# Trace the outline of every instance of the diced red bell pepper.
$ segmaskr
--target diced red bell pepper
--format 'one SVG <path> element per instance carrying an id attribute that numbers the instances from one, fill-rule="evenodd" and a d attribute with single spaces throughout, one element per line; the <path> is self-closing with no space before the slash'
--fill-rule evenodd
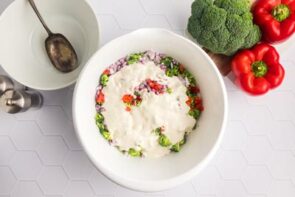
<path id="1" fill-rule="evenodd" d="M 102 105 L 105 101 L 105 97 L 103 92 L 101 91 L 97 94 L 96 99 L 96 103 Z"/>

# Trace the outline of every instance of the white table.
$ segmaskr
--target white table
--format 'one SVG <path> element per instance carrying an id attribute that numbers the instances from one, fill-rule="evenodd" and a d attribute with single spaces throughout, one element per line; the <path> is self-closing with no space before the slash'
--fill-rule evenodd
<path id="1" fill-rule="evenodd" d="M 286 79 L 281 87 L 263 97 L 249 97 L 234 86 L 228 78 L 224 78 L 229 96 L 229 121 L 224 140 L 218 153 L 208 167 L 198 176 L 189 182 L 174 189 L 158 193 L 142 193 L 130 191 L 114 184 L 100 174 L 89 161 L 78 143 L 73 130 L 71 114 L 71 100 L 73 87 L 53 92 L 43 92 L 45 99 L 45 106 L 39 111 L 15 115 L 8 115 L 0 112 L 0 197 L 8 196 L 37 197 L 43 196 L 54 197 L 61 196 L 78 197 L 105 196 L 148 197 L 177 196 L 190 197 L 194 196 L 203 197 L 295 197 L 295 72 L 294 45 L 282 55 L 282 62 L 286 70 Z M 101 23 L 102 39 L 102 45 L 118 36 L 141 27 L 162 27 L 183 34 L 187 19 L 189 15 L 191 0 L 91 0 Z M 9 4 L 12 0 L 0 0 L 0 13 Z M 0 73 L 5 73 L 0 69 Z"/>

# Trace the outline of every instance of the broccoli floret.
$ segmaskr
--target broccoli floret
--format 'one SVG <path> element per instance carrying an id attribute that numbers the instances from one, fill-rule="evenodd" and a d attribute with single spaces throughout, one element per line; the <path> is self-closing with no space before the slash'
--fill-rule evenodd
<path id="1" fill-rule="evenodd" d="M 158 139 L 158 142 L 161 146 L 166 147 L 170 146 L 171 144 L 171 142 L 167 136 L 163 134 L 161 134 Z"/>
<path id="2" fill-rule="evenodd" d="M 202 27 L 200 24 L 200 21 L 197 15 L 192 15 L 189 19 L 188 26 L 187 28 L 191 35 L 198 40 L 199 37 L 201 33 L 203 28 Z M 197 0 L 196 2 L 198 2 Z"/>
<path id="3" fill-rule="evenodd" d="M 179 142 L 173 145 L 170 150 L 173 152 L 179 152 L 181 148 L 186 142 L 186 134 L 183 139 Z"/>
<path id="4" fill-rule="evenodd" d="M 253 25 L 253 27 L 249 33 L 246 37 L 245 40 L 243 49 L 244 48 L 250 48 L 255 45 L 255 44 L 261 40 L 261 32 L 258 26 L 257 25 Z"/>
<path id="5" fill-rule="evenodd" d="M 133 148 L 131 148 L 128 150 L 128 154 L 133 157 L 138 157 L 142 156 L 142 155 L 141 151 L 137 150 Z"/>
<path id="6" fill-rule="evenodd" d="M 166 67 L 171 68 L 173 67 L 173 58 L 171 57 L 167 57 L 163 58 L 160 62 L 160 63 L 165 65 Z"/>
<path id="7" fill-rule="evenodd" d="M 196 0 L 192 5 L 192 15 L 189 19 L 188 24 L 188 31 L 196 40 L 200 45 L 214 53 L 228 55 L 233 55 L 238 49 L 249 48 L 256 44 L 260 40 L 261 34 L 259 28 L 253 24 L 253 17 L 250 11 L 250 4 L 249 0 Z"/>
<path id="8" fill-rule="evenodd" d="M 97 113 L 95 118 L 96 120 L 96 122 L 101 123 L 103 123 L 104 119 L 103 115 L 101 113 Z"/>
<path id="9" fill-rule="evenodd" d="M 111 139 L 111 135 L 108 130 L 104 129 L 101 129 L 100 132 L 103 137 L 107 140 L 110 141 Z"/>
<path id="10" fill-rule="evenodd" d="M 109 81 L 109 79 L 108 75 L 104 74 L 102 76 L 101 74 L 100 83 L 101 85 L 105 87 L 106 86 L 108 81 Z"/>
<path id="11" fill-rule="evenodd" d="M 249 12 L 250 8 L 250 1 L 248 0 L 215 0 L 214 3 L 216 6 L 221 8 L 225 9 L 228 13 L 233 14 L 241 15 L 245 13 Z"/>
<path id="12" fill-rule="evenodd" d="M 189 111 L 189 115 L 193 117 L 194 119 L 198 120 L 201 114 L 201 111 L 197 109 L 193 109 L 195 110 L 191 110 Z"/>
<path id="13" fill-rule="evenodd" d="M 237 38 L 235 39 L 241 40 L 247 36 L 251 28 L 252 24 L 249 24 L 247 20 L 244 20 L 244 18 L 238 15 L 230 14 L 226 21 L 226 26 L 229 31 L 232 34 L 230 35 Z"/>
<path id="14" fill-rule="evenodd" d="M 227 12 L 224 10 L 215 6 L 210 6 L 206 8 L 205 9 L 203 13 L 202 18 L 202 19 L 200 22 L 200 23 L 204 30 L 208 31 L 212 31 L 216 30 L 222 26 L 226 20 L 227 18 Z"/>
<path id="15" fill-rule="evenodd" d="M 229 31 L 226 27 L 227 26 L 222 26 L 222 27 L 215 31 L 213 33 L 214 38 L 215 38 L 218 45 L 218 48 L 220 50 L 215 52 L 217 53 L 222 53 L 224 51 L 229 39 L 231 35 Z"/>
<path id="16" fill-rule="evenodd" d="M 213 4 L 213 0 L 197 0 L 193 2 L 192 7 L 192 15 L 194 15 L 198 17 L 201 17 L 205 8 L 209 7 L 208 6 Z"/>
<path id="17" fill-rule="evenodd" d="M 225 48 L 225 53 L 229 55 L 232 55 L 241 48 L 245 48 L 243 47 L 244 43 L 244 39 L 235 39 L 235 37 L 230 37 L 227 44 Z"/>
<path id="18" fill-rule="evenodd" d="M 128 65 L 130 65 L 138 62 L 142 56 L 144 54 L 140 53 L 136 53 L 132 54 L 128 57 L 127 62 Z"/>
<path id="19" fill-rule="evenodd" d="M 196 80 L 194 76 L 188 71 L 186 70 L 183 74 L 182 76 L 187 79 L 190 85 L 195 86 L 196 84 Z"/>

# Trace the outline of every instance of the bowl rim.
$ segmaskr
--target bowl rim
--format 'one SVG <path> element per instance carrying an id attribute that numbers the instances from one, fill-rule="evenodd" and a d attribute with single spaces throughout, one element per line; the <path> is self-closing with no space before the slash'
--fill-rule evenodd
<path id="1" fill-rule="evenodd" d="M 35 85 L 27 84 L 23 83 L 22 80 L 20 80 L 12 76 L 14 76 L 14 75 L 6 71 L 8 70 L 2 65 L 0 65 L 3 70 L 12 77 L 16 81 L 19 83 L 34 89 L 45 91 L 49 91 L 58 90 L 68 87 L 76 83 L 78 78 L 80 74 L 83 69 L 81 69 L 81 70 L 77 76 L 72 80 L 66 83 L 64 83 L 58 86 L 46 87 L 39 86 Z M 92 3 L 87 0 L 81 0 L 79 1 L 84 1 L 87 6 L 92 13 L 95 17 L 94 18 L 96 22 L 97 28 L 97 41 L 96 45 L 97 50 L 96 48 L 97 51 L 100 47 L 101 41 L 100 43 L 101 33 L 100 28 L 101 26 L 96 13 L 94 10 Z M 0 13 L 0 23 L 7 14 L 8 10 L 9 10 L 16 4 L 22 0 L 14 0 L 8 5 L 2 13 Z M 86 61 L 86 64 L 82 65 L 81 66 L 85 67 L 88 61 Z M 95 50 L 94 54 L 92 54 L 93 56 L 96 52 Z"/>
<path id="2" fill-rule="evenodd" d="M 192 41 L 180 35 L 166 29 L 160 28 L 141 28 L 131 32 L 123 35 L 112 40 L 98 50 L 88 61 L 80 73 L 74 90 L 72 106 L 73 112 L 72 112 L 74 128 L 78 139 L 85 152 L 90 159 L 90 160 L 99 171 L 106 177 L 113 182 L 119 185 L 124 187 L 135 191 L 148 192 L 156 192 L 166 190 L 174 187 L 188 181 L 195 176 L 210 162 L 217 151 L 221 143 L 222 138 L 223 138 L 228 118 L 228 98 L 224 82 L 220 73 L 212 59 L 197 45 Z M 210 150 L 208 154 L 196 165 L 190 169 L 183 173 L 172 178 L 155 181 L 145 181 L 139 182 L 139 180 L 133 180 L 122 178 L 108 171 L 104 166 L 99 164 L 95 162 L 93 155 L 88 153 L 88 150 L 86 146 L 82 141 L 81 132 L 79 132 L 77 124 L 78 120 L 78 115 L 75 106 L 77 102 L 76 100 L 81 81 L 83 76 L 90 64 L 98 53 L 111 43 L 120 41 L 120 40 L 133 34 L 139 34 L 146 31 L 158 32 L 165 33 L 171 35 L 188 43 L 195 47 L 206 59 L 209 63 L 213 69 L 221 86 L 222 92 L 224 99 L 223 106 L 224 104 L 223 118 L 221 128 L 217 138 L 216 142 Z M 155 188 L 149 186 L 149 183 L 155 183 L 162 186 Z"/>

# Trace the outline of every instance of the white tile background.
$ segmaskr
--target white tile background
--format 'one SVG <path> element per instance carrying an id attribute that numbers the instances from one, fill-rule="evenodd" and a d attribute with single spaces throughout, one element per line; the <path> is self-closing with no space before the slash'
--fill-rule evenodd
<path id="1" fill-rule="evenodd" d="M 295 197 L 295 73 L 294 44 L 281 58 L 286 70 L 286 78 L 283 85 L 279 89 L 261 97 L 251 97 L 246 95 L 234 86 L 229 78 L 224 78 L 229 96 L 229 121 L 224 140 L 220 149 L 214 159 L 206 169 L 191 181 L 172 190 L 156 193 L 142 193 L 130 191 L 114 184 L 101 175 L 89 161 L 78 143 L 73 130 L 71 115 L 71 98 L 74 87 L 52 92 L 43 92 L 45 99 L 45 106 L 39 111 L 15 115 L 8 115 L 0 112 L 0 197 L 39 197 L 43 196 L 50 197 L 90 197 L 94 196 L 101 197 L 162 197 L 166 196 L 205 197 Z M 118 36 L 141 27 L 163 27 L 183 35 L 186 22 L 190 12 L 191 0 L 90 0 L 101 23 L 102 39 L 102 45 Z M 0 0 L 0 11 L 1 13 L 12 0 Z M 4 73 L 1 68 L 0 73 Z"/>

